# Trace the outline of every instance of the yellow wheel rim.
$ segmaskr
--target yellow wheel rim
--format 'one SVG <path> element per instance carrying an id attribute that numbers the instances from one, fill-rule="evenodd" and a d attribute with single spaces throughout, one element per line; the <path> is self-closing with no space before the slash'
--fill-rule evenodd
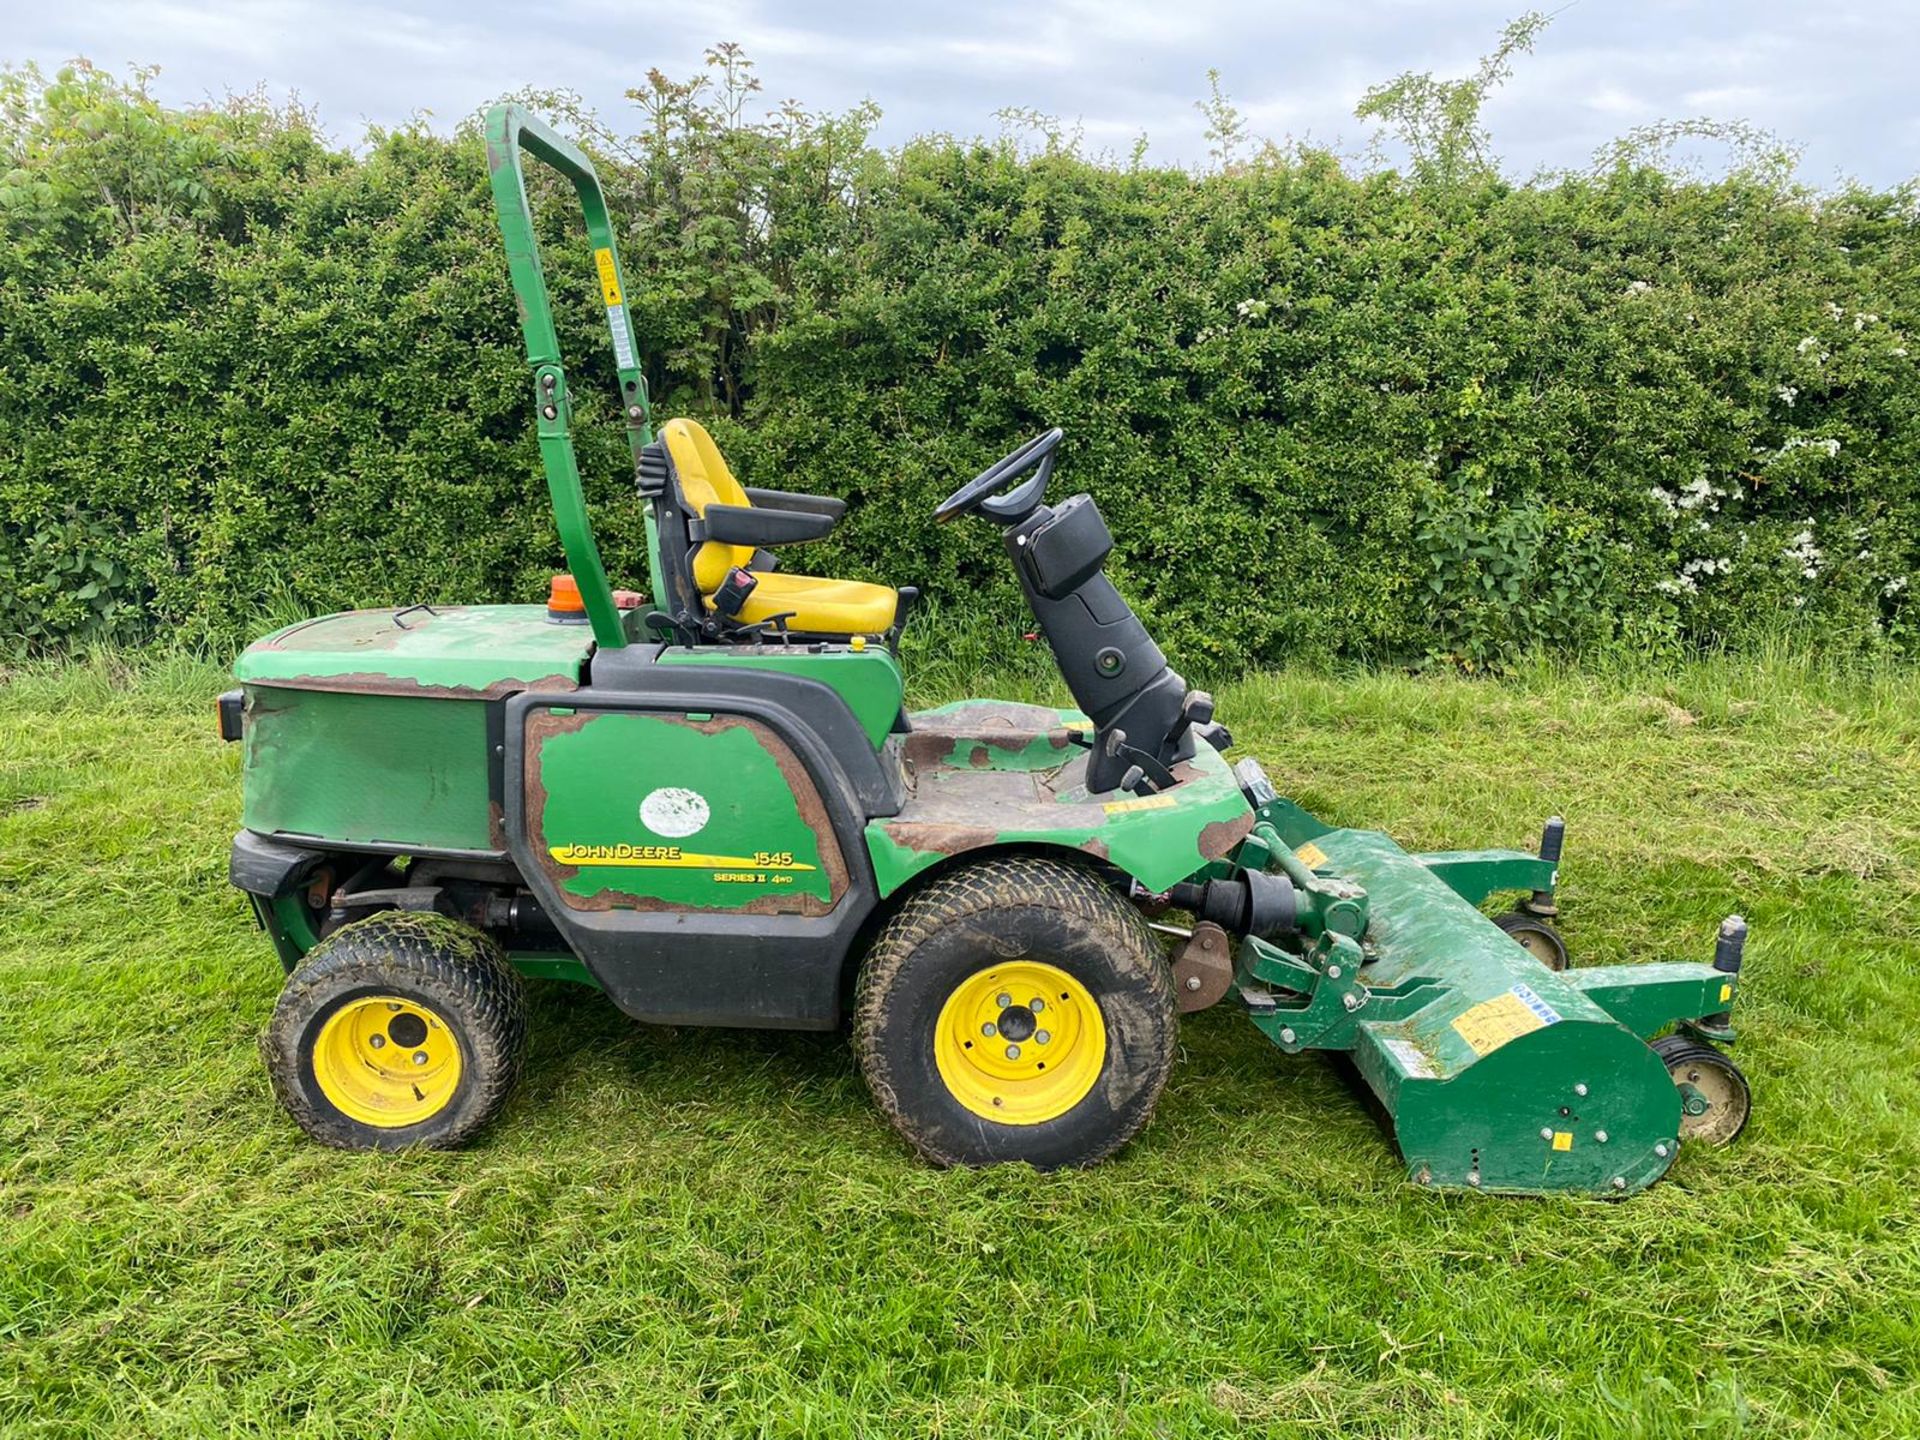
<path id="1" fill-rule="evenodd" d="M 313 1048 L 313 1071 L 321 1091 L 330 1104 L 355 1121 L 382 1128 L 402 1128 L 427 1120 L 450 1104 L 461 1079 L 463 1062 L 458 1040 L 435 1012 L 419 1002 L 387 994 L 352 999 L 325 1020 Z"/>
<path id="2" fill-rule="evenodd" d="M 973 1114 L 1002 1124 L 1031 1125 L 1058 1118 L 1082 1101 L 1097 1082 L 1106 1057 L 1106 1031 L 1099 1007 L 1090 990 L 1062 969 L 1034 960 L 1013 960 L 982 969 L 958 985 L 943 1005 L 935 1026 L 934 1047 L 937 1068 L 951 1095 Z"/>

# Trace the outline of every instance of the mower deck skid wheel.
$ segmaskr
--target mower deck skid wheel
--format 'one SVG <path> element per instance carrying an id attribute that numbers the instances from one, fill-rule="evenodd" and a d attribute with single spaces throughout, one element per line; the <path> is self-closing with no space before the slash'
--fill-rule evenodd
<path id="1" fill-rule="evenodd" d="M 1516 909 L 1493 918 L 1494 923 L 1551 971 L 1564 971 L 1570 967 L 1569 954 L 1564 940 L 1556 928 L 1545 920 Z"/>
<path id="2" fill-rule="evenodd" d="M 1733 1060 L 1714 1046 L 1677 1032 L 1652 1043 L 1667 1068 L 1682 1096 L 1681 1140 L 1698 1140 L 1717 1147 L 1728 1144 L 1742 1132 L 1751 1114 L 1751 1093 L 1746 1079 Z"/>
<path id="3" fill-rule="evenodd" d="M 1124 1146 L 1147 1122 L 1172 1066 L 1177 1026 L 1171 981 L 1159 947 L 1141 916 L 1099 879 L 1073 864 L 1022 855 L 967 865 L 937 879 L 906 903 L 875 940 L 861 973 L 855 1027 L 856 1049 L 873 1097 L 897 1129 L 924 1157 L 944 1166 L 1024 1161 L 1042 1169 L 1092 1164 Z"/>
<path id="4" fill-rule="evenodd" d="M 502 1109 L 518 1076 L 526 1026 L 521 983 L 495 944 L 480 932 L 438 914 L 382 912 L 343 927 L 314 947 L 286 982 L 261 1045 L 277 1097 L 303 1131 L 321 1142 L 345 1149 L 450 1148 L 465 1142 Z"/>

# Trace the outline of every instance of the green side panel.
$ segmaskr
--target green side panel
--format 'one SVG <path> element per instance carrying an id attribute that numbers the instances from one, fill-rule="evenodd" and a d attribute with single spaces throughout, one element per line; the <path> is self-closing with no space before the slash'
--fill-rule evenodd
<path id="1" fill-rule="evenodd" d="M 829 686 L 842 696 L 876 751 L 883 745 L 899 715 L 904 691 L 900 669 L 894 657 L 885 649 L 874 645 L 857 651 L 845 646 L 826 646 L 817 651 L 807 646 L 717 646 L 669 647 L 660 654 L 659 663 L 686 665 L 717 665 L 729 668 L 760 669 L 801 676 Z"/>
<path id="2" fill-rule="evenodd" d="M 270 634 L 247 648 L 236 663 L 235 675 L 244 682 L 335 689 L 379 689 L 394 692 L 423 691 L 470 696 L 495 696 L 526 689 L 570 689 L 577 685 L 593 639 L 584 626 L 552 623 L 542 605 L 488 605 L 356 611 L 308 620 Z"/>
<path id="3" fill-rule="evenodd" d="M 502 847 L 490 823 L 487 705 L 479 701 L 282 688 L 251 683 L 245 686 L 244 777 L 244 825 L 259 833 L 425 849 L 495 850 Z"/>
<path id="4" fill-rule="evenodd" d="M 1393 1108 L 1394 1134 L 1412 1179 L 1421 1184 L 1521 1193 L 1556 1191 L 1608 1195 L 1639 1191 L 1663 1175 L 1677 1153 L 1682 1098 L 1658 1056 L 1642 1041 L 1619 1025 L 1563 1021 L 1514 1038 L 1449 1079 L 1406 1078 Z M 1369 1082 L 1398 1059 L 1370 1042 L 1356 1052 L 1356 1061 Z"/>
<path id="5" fill-rule="evenodd" d="M 528 719 L 529 838 L 565 894 L 582 908 L 678 908 L 824 914 L 846 890 L 845 869 L 824 810 L 803 767 L 784 744 L 762 727 L 742 719 L 558 711 Z"/>
<path id="6" fill-rule="evenodd" d="M 914 714 L 904 749 L 912 790 L 899 815 L 869 822 L 865 838 L 883 897 L 923 871 L 959 854 L 1014 845 L 1053 845 L 1079 851 L 1116 866 L 1152 889 L 1163 890 L 1229 853 L 1252 827 L 1253 815 L 1225 759 L 1206 745 L 1181 768 L 1181 782 L 1157 796 L 1086 791 L 1086 749 L 1067 738 L 1087 728 L 1080 712 L 978 700 L 965 706 Z"/>

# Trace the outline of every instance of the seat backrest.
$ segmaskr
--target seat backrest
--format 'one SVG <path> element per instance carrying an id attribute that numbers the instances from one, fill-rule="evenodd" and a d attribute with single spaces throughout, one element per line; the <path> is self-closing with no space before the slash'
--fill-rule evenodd
<path id="1" fill-rule="evenodd" d="M 660 433 L 670 452 L 685 504 L 694 516 L 704 516 L 708 504 L 747 506 L 751 503 L 705 428 L 697 421 L 681 418 L 666 422 Z M 692 564 L 693 580 L 704 595 L 716 591 L 732 568 L 751 566 L 754 548 L 707 540 L 696 549 Z"/>

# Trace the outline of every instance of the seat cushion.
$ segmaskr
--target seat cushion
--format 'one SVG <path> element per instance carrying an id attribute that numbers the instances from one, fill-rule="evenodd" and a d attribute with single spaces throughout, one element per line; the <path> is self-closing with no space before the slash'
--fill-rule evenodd
<path id="1" fill-rule="evenodd" d="M 830 635 L 883 634 L 894 624 L 898 603 L 898 592 L 883 586 L 864 582 L 755 571 L 756 583 L 736 619 L 745 624 L 772 619 L 776 615 L 791 614 L 786 626 L 795 631 Z"/>

